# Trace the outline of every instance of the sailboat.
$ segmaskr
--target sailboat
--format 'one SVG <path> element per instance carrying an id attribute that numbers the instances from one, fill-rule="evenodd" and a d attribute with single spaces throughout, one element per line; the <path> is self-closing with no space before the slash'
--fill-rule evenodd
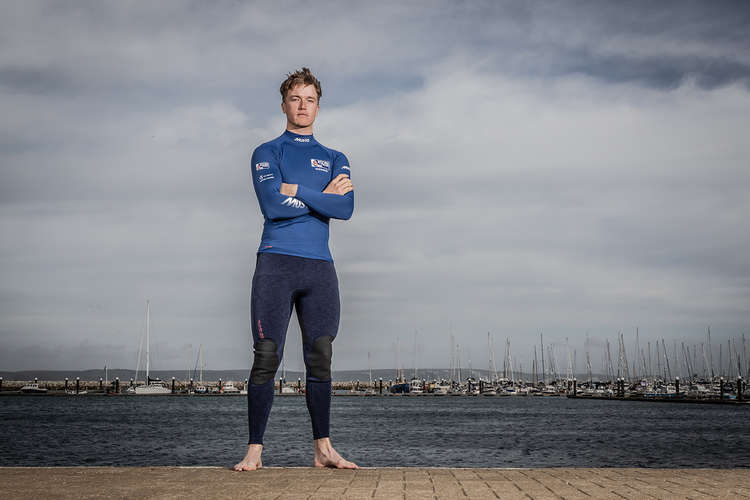
<path id="1" fill-rule="evenodd" d="M 170 394 L 171 392 L 169 388 L 165 386 L 163 382 L 158 378 L 154 379 L 150 379 L 150 303 L 147 299 L 146 310 L 146 383 L 135 388 L 135 395 L 155 395 Z"/>
<path id="2" fill-rule="evenodd" d="M 280 382 L 282 387 L 281 390 L 281 394 L 297 394 L 297 387 L 288 386 L 286 383 L 286 379 L 285 362 L 283 357 L 282 359 L 282 378 L 281 376 L 282 381 Z"/>
<path id="3" fill-rule="evenodd" d="M 424 382 L 418 378 L 417 363 L 417 331 L 415 328 L 414 337 L 414 375 L 410 382 L 409 389 L 409 394 L 422 394 L 424 391 Z"/>
<path id="4" fill-rule="evenodd" d="M 194 390 L 195 393 L 201 394 L 205 394 L 208 392 L 203 379 L 203 373 L 205 366 L 203 346 L 200 343 L 198 357 L 196 361 L 196 368 L 200 366 L 200 371 L 198 384 Z"/>

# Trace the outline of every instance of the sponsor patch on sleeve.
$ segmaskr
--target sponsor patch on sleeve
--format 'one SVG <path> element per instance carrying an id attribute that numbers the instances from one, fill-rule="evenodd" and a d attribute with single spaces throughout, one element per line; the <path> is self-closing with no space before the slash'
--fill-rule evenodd
<path id="1" fill-rule="evenodd" d="M 255 170 L 257 171 L 266 170 L 270 168 L 269 162 L 260 162 L 255 164 Z"/>
<path id="2" fill-rule="evenodd" d="M 292 197 L 287 197 L 281 204 L 296 208 L 304 208 L 307 206 L 302 201 L 296 198 Z"/>
<path id="3" fill-rule="evenodd" d="M 267 174 L 262 174 L 258 176 L 258 181 L 261 183 L 267 180 L 274 179 L 274 175 L 273 173 L 269 173 Z"/>

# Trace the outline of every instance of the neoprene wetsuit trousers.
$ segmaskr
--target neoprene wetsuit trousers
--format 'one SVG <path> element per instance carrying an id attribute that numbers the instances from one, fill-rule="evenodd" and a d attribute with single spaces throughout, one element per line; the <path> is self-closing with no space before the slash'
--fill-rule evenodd
<path id="1" fill-rule="evenodd" d="M 262 444 L 264 434 L 274 395 L 275 375 L 282 358 L 288 325 L 294 308 L 296 312 L 302 332 L 303 353 L 306 370 L 306 402 L 311 417 L 314 440 L 329 436 L 331 389 L 330 363 L 331 359 L 331 344 L 337 333 L 340 313 L 338 282 L 333 262 L 274 253 L 262 252 L 257 254 L 256 266 L 253 278 L 250 303 L 254 358 L 248 389 L 249 444 Z"/>

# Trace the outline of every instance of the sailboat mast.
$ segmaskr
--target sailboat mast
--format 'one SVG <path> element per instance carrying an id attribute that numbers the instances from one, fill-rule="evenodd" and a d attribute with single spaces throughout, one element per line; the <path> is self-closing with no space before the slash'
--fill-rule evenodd
<path id="1" fill-rule="evenodd" d="M 151 301 L 147 300 L 146 311 L 146 385 L 149 385 L 150 381 L 149 377 L 150 369 L 150 302 Z"/>
<path id="2" fill-rule="evenodd" d="M 399 339 L 397 336 L 395 346 L 396 378 L 401 383 L 401 379 L 399 363 Z"/>
<path id="3" fill-rule="evenodd" d="M 370 388 L 373 388 L 372 372 L 370 358 L 370 351 L 368 351 L 368 364 L 369 376 L 369 380 Z"/>
<path id="4" fill-rule="evenodd" d="M 544 352 L 543 333 L 541 332 L 540 332 L 540 341 L 541 365 L 542 381 L 546 386 L 546 373 L 545 369 Z"/>
<path id="5" fill-rule="evenodd" d="M 665 344 L 664 338 L 662 338 L 662 350 L 664 355 L 665 363 L 665 383 L 667 383 L 667 381 L 672 380 L 672 376 L 670 367 L 669 362 L 667 350 Z"/>
<path id="6" fill-rule="evenodd" d="M 491 341 L 490 332 L 487 333 L 488 345 L 488 350 L 489 354 L 488 359 L 488 363 L 487 378 L 491 383 L 491 369 L 493 362 L 493 357 Z"/>
<path id="7" fill-rule="evenodd" d="M 414 379 L 418 379 L 417 364 L 417 331 L 415 328 L 414 337 Z"/>
<path id="8" fill-rule="evenodd" d="M 205 365 L 204 361 L 203 348 L 201 343 L 199 351 L 200 363 L 200 383 L 202 386 L 203 382 L 203 377 L 204 365 Z"/>
<path id="9" fill-rule="evenodd" d="M 454 336 L 452 332 L 452 322 L 449 322 L 450 347 L 451 351 L 450 379 L 453 381 L 456 379 L 455 372 L 456 365 L 455 354 L 455 341 Z"/>
<path id="10" fill-rule="evenodd" d="M 710 325 L 707 328 L 707 339 L 708 359 L 710 380 L 713 380 L 715 374 L 714 371 L 713 359 L 711 339 Z"/>
<path id="11" fill-rule="evenodd" d="M 640 348 L 639 345 L 639 329 L 640 328 L 636 327 L 636 335 L 635 352 L 635 356 L 631 359 L 633 359 L 633 377 L 635 381 L 639 381 L 643 378 L 643 374 L 638 375 L 638 360 Z"/>
<path id="12" fill-rule="evenodd" d="M 458 380 L 459 386 L 461 383 L 461 356 L 460 345 L 456 343 L 457 361 L 457 370 Z"/>
<path id="13" fill-rule="evenodd" d="M 512 383 L 516 382 L 515 381 L 514 373 L 512 364 L 512 360 L 510 346 L 510 342 L 509 338 L 506 339 L 507 345 L 508 359 L 508 363 L 510 372 L 510 376 L 509 378 Z"/>

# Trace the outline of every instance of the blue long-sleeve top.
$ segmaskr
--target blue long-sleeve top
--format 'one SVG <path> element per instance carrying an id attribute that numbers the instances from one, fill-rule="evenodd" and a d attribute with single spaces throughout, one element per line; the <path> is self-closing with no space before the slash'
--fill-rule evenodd
<path id="1" fill-rule="evenodd" d="M 322 145 L 311 135 L 301 135 L 286 131 L 280 137 L 256 147 L 251 160 L 251 173 L 253 185 L 264 219 L 264 228 L 258 252 L 277 253 L 329 261 L 333 260 L 328 246 L 330 218 L 347 220 L 352 216 L 354 205 L 354 191 L 342 195 L 322 193 L 331 180 L 341 173 L 351 175 L 349 163 L 345 155 Z M 298 185 L 296 196 L 292 197 L 280 194 L 281 182 Z"/>

